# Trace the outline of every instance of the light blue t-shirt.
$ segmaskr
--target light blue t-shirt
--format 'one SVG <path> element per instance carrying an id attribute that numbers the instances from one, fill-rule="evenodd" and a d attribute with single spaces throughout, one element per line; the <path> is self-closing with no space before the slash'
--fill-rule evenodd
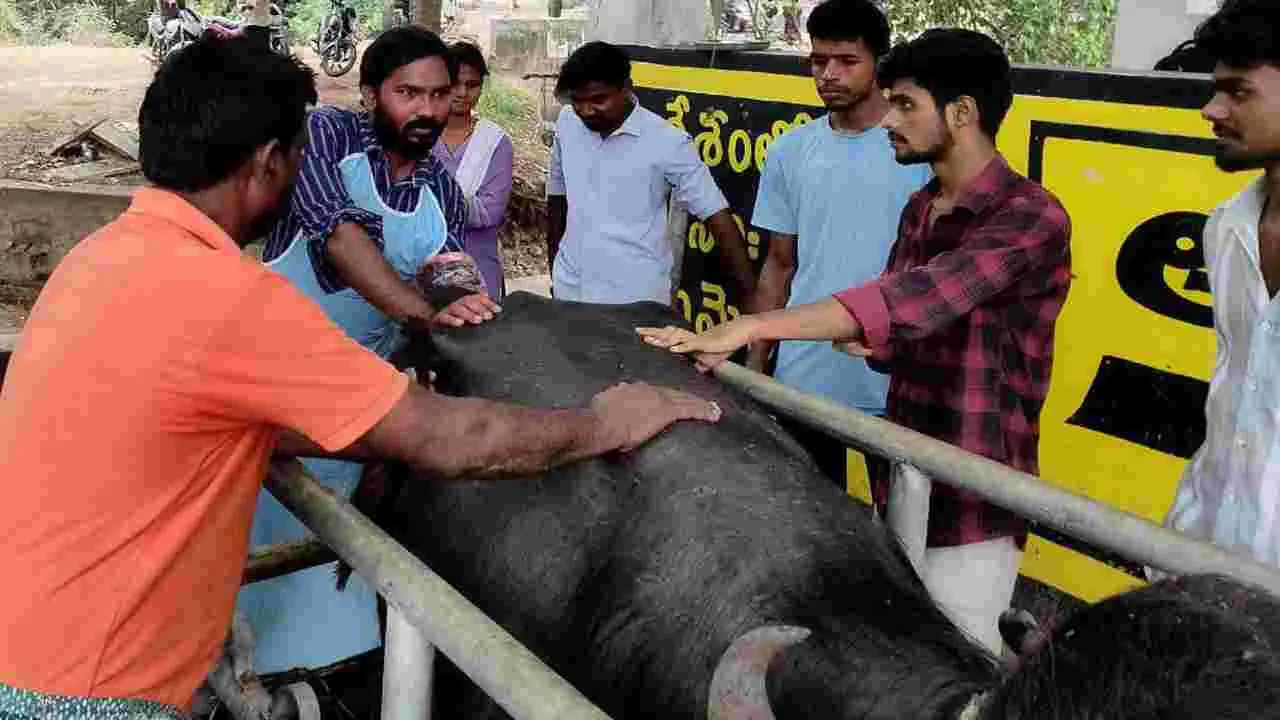
<path id="1" fill-rule="evenodd" d="M 885 129 L 876 127 L 855 135 L 835 132 L 826 116 L 787 132 L 770 146 L 754 207 L 752 224 L 769 231 L 797 235 L 797 262 L 788 307 L 821 301 L 842 290 L 860 285 L 881 275 L 896 237 L 900 216 L 911 195 L 929 181 L 931 174 L 928 164 L 905 166 L 897 163 Z M 790 387 L 844 403 L 870 413 L 883 414 L 888 384 L 887 376 L 869 369 L 865 361 L 834 350 L 828 342 L 788 342 L 780 346 L 776 378 Z"/>

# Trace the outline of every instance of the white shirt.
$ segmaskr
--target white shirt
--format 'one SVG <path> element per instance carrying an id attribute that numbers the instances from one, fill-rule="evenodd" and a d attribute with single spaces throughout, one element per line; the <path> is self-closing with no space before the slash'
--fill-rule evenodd
<path id="1" fill-rule="evenodd" d="M 547 194 L 567 196 L 568 212 L 566 229 L 553 265 L 553 288 L 556 299 L 616 304 L 648 300 L 670 305 L 677 253 L 667 233 L 667 201 L 672 197 L 703 221 L 728 206 L 726 200 L 696 152 L 689 135 L 638 104 L 620 127 L 606 138 L 588 129 L 568 105 L 560 113 L 548 171 Z"/>
<path id="2" fill-rule="evenodd" d="M 1280 303 L 1269 296 L 1261 270 L 1258 229 L 1266 197 L 1261 179 L 1216 210 L 1205 227 L 1203 243 L 1211 289 L 1218 349 L 1206 406 L 1206 440 L 1184 472 L 1166 526 L 1272 565 L 1280 565 L 1280 524 L 1276 523 L 1280 502 Z"/>

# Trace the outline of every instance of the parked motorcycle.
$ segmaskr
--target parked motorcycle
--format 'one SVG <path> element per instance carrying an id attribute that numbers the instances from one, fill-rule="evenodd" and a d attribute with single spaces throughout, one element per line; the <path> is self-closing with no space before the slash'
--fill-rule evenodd
<path id="1" fill-rule="evenodd" d="M 329 76 L 338 77 L 349 71 L 355 64 L 357 52 L 356 47 L 356 38 L 357 12 L 346 0 L 330 0 L 330 10 L 322 19 L 312 46 L 319 57 L 322 70 Z"/>
<path id="2" fill-rule="evenodd" d="M 203 20 L 197 13 L 178 0 L 158 0 L 157 6 L 147 19 L 147 31 L 151 54 L 150 58 L 154 64 L 159 65 L 173 52 L 194 42 L 203 34 L 205 28 Z"/>
<path id="3" fill-rule="evenodd" d="M 158 6 L 148 18 L 147 23 L 152 63 L 159 65 L 174 52 L 192 43 L 207 33 L 223 36 L 236 35 L 242 33 L 246 23 L 219 16 L 202 16 L 182 0 L 158 0 Z M 273 2 L 269 7 L 269 46 L 272 51 L 285 55 L 290 54 L 287 19 L 280 7 Z M 240 8 L 242 13 L 247 14 L 253 5 L 244 2 Z"/>

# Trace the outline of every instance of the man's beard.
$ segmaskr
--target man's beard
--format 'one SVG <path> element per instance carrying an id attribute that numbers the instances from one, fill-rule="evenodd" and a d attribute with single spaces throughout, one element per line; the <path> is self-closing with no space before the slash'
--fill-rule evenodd
<path id="1" fill-rule="evenodd" d="M 1215 162 L 1218 168 L 1226 172 L 1238 172 L 1269 168 L 1280 163 L 1280 151 L 1256 151 L 1240 150 L 1221 142 L 1216 146 L 1215 157 Z"/>
<path id="2" fill-rule="evenodd" d="M 869 89 L 862 92 L 849 92 L 831 100 L 823 99 L 824 106 L 828 111 L 837 112 L 845 111 L 858 106 L 865 101 L 870 95 Z"/>
<path id="3" fill-rule="evenodd" d="M 409 121 L 404 127 L 397 129 L 391 121 L 379 108 L 375 108 L 372 114 L 372 122 L 375 136 L 384 150 L 388 150 L 411 160 L 419 160 L 426 157 L 431 151 L 443 130 L 443 125 L 426 118 L 419 118 Z M 427 131 L 423 137 L 415 137 L 411 134 L 415 131 Z"/>
<path id="4" fill-rule="evenodd" d="M 895 159 L 901 165 L 931 164 L 940 160 L 951 148 L 954 144 L 954 139 L 949 129 L 943 127 L 943 137 L 933 145 L 922 150 L 913 150 L 909 148 L 901 152 L 895 152 Z"/>

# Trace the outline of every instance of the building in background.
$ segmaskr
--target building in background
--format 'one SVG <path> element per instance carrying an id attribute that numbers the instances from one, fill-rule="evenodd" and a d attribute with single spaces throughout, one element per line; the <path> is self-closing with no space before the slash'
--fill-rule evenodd
<path id="1" fill-rule="evenodd" d="M 1221 0 L 1119 0 L 1115 22 L 1111 67 L 1123 70 L 1150 70 L 1180 44 L 1192 38 L 1196 26 L 1219 8 Z"/>

